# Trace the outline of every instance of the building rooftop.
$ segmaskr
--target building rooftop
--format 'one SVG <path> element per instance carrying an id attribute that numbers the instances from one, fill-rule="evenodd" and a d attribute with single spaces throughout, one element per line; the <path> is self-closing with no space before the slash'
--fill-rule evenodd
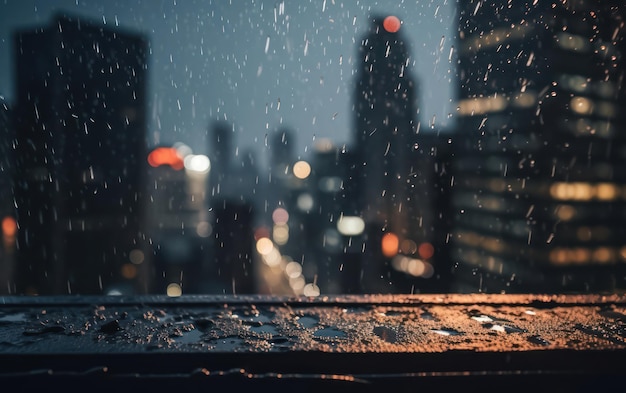
<path id="1" fill-rule="evenodd" d="M 457 387 L 472 381 L 496 386 L 558 381 L 561 386 L 577 389 L 586 384 L 600 384 L 626 377 L 622 362 L 626 353 L 626 295 L 433 295 L 387 295 L 331 296 L 319 298 L 300 297 L 187 295 L 176 298 L 161 296 L 125 297 L 1 297 L 0 313 L 0 380 L 18 382 L 24 386 L 52 387 L 81 379 L 111 388 L 116 383 L 156 386 L 163 381 L 177 381 L 183 385 L 258 387 L 307 387 L 380 388 L 390 383 L 400 386 Z"/>

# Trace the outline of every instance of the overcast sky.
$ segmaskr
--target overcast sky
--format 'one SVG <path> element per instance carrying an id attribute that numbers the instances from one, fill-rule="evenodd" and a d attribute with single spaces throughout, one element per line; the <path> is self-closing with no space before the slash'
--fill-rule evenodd
<path id="1" fill-rule="evenodd" d="M 452 123 L 454 70 L 449 57 L 454 45 L 454 0 L 409 1 L 271 0 L 106 0 L 0 0 L 0 94 L 12 104 L 14 95 L 11 34 L 14 30 L 49 24 L 52 12 L 59 10 L 85 16 L 111 27 L 119 26 L 142 33 L 149 39 L 152 52 L 149 62 L 148 140 L 149 144 L 182 142 L 191 145 L 195 153 L 207 153 L 207 128 L 212 119 L 228 119 L 236 128 L 236 142 L 242 151 L 253 149 L 262 155 L 266 135 L 282 125 L 295 131 L 296 154 L 302 156 L 311 151 L 316 140 L 327 137 L 337 144 L 351 144 L 353 119 L 351 110 L 357 49 L 373 14 L 394 14 L 403 21 L 401 31 L 411 49 L 412 73 L 419 85 L 420 119 L 424 125 L 434 121 L 437 127 L 445 127 Z"/>

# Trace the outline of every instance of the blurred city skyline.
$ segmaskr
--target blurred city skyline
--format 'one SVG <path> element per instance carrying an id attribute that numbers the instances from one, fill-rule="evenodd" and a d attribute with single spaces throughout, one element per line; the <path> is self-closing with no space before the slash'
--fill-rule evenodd
<path id="1" fill-rule="evenodd" d="M 260 160 L 266 160 L 266 135 L 281 127 L 294 130 L 295 155 L 305 158 L 319 139 L 328 138 L 338 145 L 351 144 L 353 131 L 352 100 L 357 49 L 373 14 L 395 14 L 403 21 L 402 30 L 410 50 L 410 70 L 418 84 L 419 117 L 422 122 L 433 123 L 440 130 L 451 122 L 454 104 L 452 97 L 454 35 L 455 29 L 454 2 L 443 0 L 410 3 L 317 1 L 313 2 L 279 2 L 253 1 L 232 4 L 192 1 L 173 2 L 131 1 L 8 1 L 0 5 L 0 93 L 10 104 L 14 102 L 14 70 L 11 62 L 12 34 L 48 23 L 59 10 L 108 26 L 144 34 L 150 43 L 150 56 L 148 66 L 148 147 L 181 142 L 193 147 L 195 153 L 207 153 L 210 123 L 214 120 L 228 120 L 235 129 L 235 143 L 240 151 L 253 150 Z"/>
<path id="2" fill-rule="evenodd" d="M 9 225 L 3 228 L 8 254 L 19 249 L 18 266 L 26 276 L 35 276 L 35 290 L 53 285 L 52 291 L 103 291 L 112 283 L 132 281 L 148 292 L 147 282 L 157 279 L 180 294 L 183 290 L 254 291 L 255 274 L 270 283 L 277 274 L 297 293 L 446 291 L 449 283 L 455 291 L 583 291 L 612 289 L 625 286 L 624 203 L 626 196 L 622 132 L 626 119 L 617 109 L 624 106 L 623 9 L 592 0 L 553 6 L 536 4 L 525 10 L 486 7 L 481 0 L 460 2 L 456 87 L 459 98 L 457 123 L 440 133 L 420 131 L 429 128 L 441 131 L 442 124 L 428 124 L 423 115 L 423 86 L 411 60 L 415 57 L 397 18 L 386 12 L 370 14 L 368 31 L 352 41 L 360 50 L 348 63 L 357 79 L 348 92 L 352 119 L 343 149 L 336 133 L 326 137 L 317 134 L 312 142 L 329 139 L 336 144 L 300 151 L 302 130 L 284 121 L 270 127 L 269 119 L 286 104 L 291 114 L 297 111 L 292 100 L 266 104 L 264 140 L 254 139 L 261 149 L 243 144 L 237 120 L 224 115 L 206 118 L 203 143 L 156 138 L 147 119 L 170 112 L 149 106 L 150 66 L 155 44 L 141 31 L 71 14 L 61 14 L 30 30 L 16 30 L 17 103 L 0 119 L 6 136 L 4 171 L 14 198 L 4 198 Z M 230 68 L 221 79 L 236 93 L 242 79 L 233 82 Z M 261 165 L 247 153 L 266 153 L 269 165 Z M 290 28 L 284 2 L 274 9 Z M 263 51 L 272 57 L 270 36 L 266 37 Z M 248 58 L 231 60 L 242 71 Z M 175 142 L 187 143 L 193 151 L 177 148 Z M 201 166 L 190 165 L 195 156 L 203 160 Z M 307 38 L 303 56 L 309 55 Z"/>

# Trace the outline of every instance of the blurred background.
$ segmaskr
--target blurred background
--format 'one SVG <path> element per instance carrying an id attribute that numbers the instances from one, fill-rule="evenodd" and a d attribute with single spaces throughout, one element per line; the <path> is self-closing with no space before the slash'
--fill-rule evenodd
<path id="1" fill-rule="evenodd" d="M 329 294 L 486 292 L 491 293 L 552 293 L 617 292 L 626 288 L 626 185 L 624 129 L 624 8 L 619 1 L 579 0 L 550 3 L 523 0 L 515 9 L 508 1 L 448 0 L 396 4 L 328 1 L 292 2 L 108 1 L 6 1 L 0 4 L 0 206 L 2 244 L 0 248 L 0 293 L 26 295 L 85 294 L 264 294 L 317 296 Z"/>

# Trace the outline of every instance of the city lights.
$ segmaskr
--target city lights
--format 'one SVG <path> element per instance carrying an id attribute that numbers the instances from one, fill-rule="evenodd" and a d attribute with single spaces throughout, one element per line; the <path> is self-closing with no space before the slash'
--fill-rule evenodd
<path id="1" fill-rule="evenodd" d="M 286 209 L 282 208 L 277 208 L 273 211 L 272 216 L 273 222 L 278 225 L 283 225 L 287 223 L 289 219 L 289 214 Z"/>
<path id="2" fill-rule="evenodd" d="M 184 162 L 177 149 L 170 147 L 158 147 L 150 152 L 148 156 L 148 163 L 153 167 L 158 167 L 164 165 L 170 165 L 173 169 L 180 170 L 184 168 Z"/>
<path id="3" fill-rule="evenodd" d="M 395 256 L 398 252 L 399 248 L 399 241 L 398 236 L 393 233 L 386 233 L 382 238 L 381 245 L 381 249 L 384 256 L 388 258 Z"/>
<path id="4" fill-rule="evenodd" d="M 626 155 L 623 143 L 623 12 L 609 5 L 534 1 L 532 10 L 512 11 L 482 2 L 456 3 L 450 32 L 412 43 L 425 24 L 404 6 L 373 11 L 352 5 L 330 18 L 314 19 L 315 29 L 288 20 L 284 6 L 279 5 L 260 37 L 230 20 L 229 40 L 200 36 L 202 45 L 173 47 L 167 59 L 152 50 L 170 40 L 150 43 L 146 35 L 108 23 L 59 13 L 48 24 L 15 32 L 15 81 L 20 91 L 14 104 L 0 95 L 0 128 L 9 143 L 0 144 L 0 191 L 0 214 L 3 243 L 0 258 L 26 284 L 6 287 L 20 293 L 105 293 L 114 287 L 122 292 L 197 293 L 255 292 L 312 296 L 340 291 L 407 293 L 475 288 L 496 292 L 517 291 L 551 282 L 584 289 L 593 273 L 611 275 L 606 266 L 623 262 L 622 204 L 626 201 L 626 181 L 619 161 Z M 443 118 L 428 107 L 439 93 L 419 69 L 430 52 L 455 96 L 446 100 Z M 184 72 L 186 81 L 148 78 L 149 62 L 168 65 L 155 71 Z M 202 17 L 223 23 L 223 11 L 208 4 Z M 352 23 L 347 36 L 336 40 L 321 35 Z M 284 41 L 284 34 L 271 34 L 273 27 L 290 30 L 302 43 Z M 259 55 L 225 43 L 233 41 L 264 48 Z M 194 59 L 209 59 L 215 67 L 201 69 Z M 298 74 L 306 89 L 286 79 Z M 323 2 L 324 15 L 336 5 Z M 337 104 L 344 99 L 352 101 L 342 109 Z M 46 82 L 33 89 L 33 80 Z M 151 80 L 157 89 L 148 95 Z"/>
<path id="5" fill-rule="evenodd" d="M 17 225 L 16 220 L 12 217 L 4 217 L 2 220 L 1 229 L 2 227 L 2 233 L 4 237 L 8 238 L 12 238 L 16 236 L 17 232 Z"/>
<path id="6" fill-rule="evenodd" d="M 256 249 L 258 253 L 264 256 L 268 255 L 274 250 L 274 246 L 272 241 L 268 238 L 264 237 L 257 240 L 256 245 Z"/>
<path id="7" fill-rule="evenodd" d="M 167 285 L 166 291 L 166 295 L 170 297 L 178 297 L 182 295 L 182 288 L 179 284 L 175 283 L 171 283 Z"/>
<path id="8" fill-rule="evenodd" d="M 294 164 L 293 169 L 294 176 L 295 176 L 299 179 L 305 179 L 310 175 L 311 171 L 311 167 L 309 163 L 305 161 L 299 161 Z"/>
<path id="9" fill-rule="evenodd" d="M 610 183 L 597 183 L 597 184 L 582 182 L 556 182 L 550 186 L 550 195 L 554 198 L 560 200 L 586 201 L 594 199 L 604 201 L 608 201 L 613 200 L 622 196 L 622 191 L 617 185 Z"/>
<path id="10" fill-rule="evenodd" d="M 383 22 L 383 26 L 386 31 L 391 33 L 395 33 L 399 30 L 401 26 L 401 22 L 399 18 L 395 16 L 391 15 L 386 17 Z"/>
<path id="11" fill-rule="evenodd" d="M 184 157 L 184 165 L 185 169 L 191 172 L 202 174 L 208 173 L 210 169 L 210 162 L 209 158 L 205 155 L 198 155 L 190 154 Z"/>
<path id="12" fill-rule="evenodd" d="M 355 236 L 363 233 L 365 228 L 365 224 L 364 220 L 360 217 L 354 216 L 341 216 L 337 223 L 337 230 L 342 234 L 348 236 Z"/>
<path id="13" fill-rule="evenodd" d="M 145 256 L 143 251 L 138 249 L 132 249 L 129 254 L 129 261 L 135 265 L 138 265 L 143 263 L 145 259 Z"/>

